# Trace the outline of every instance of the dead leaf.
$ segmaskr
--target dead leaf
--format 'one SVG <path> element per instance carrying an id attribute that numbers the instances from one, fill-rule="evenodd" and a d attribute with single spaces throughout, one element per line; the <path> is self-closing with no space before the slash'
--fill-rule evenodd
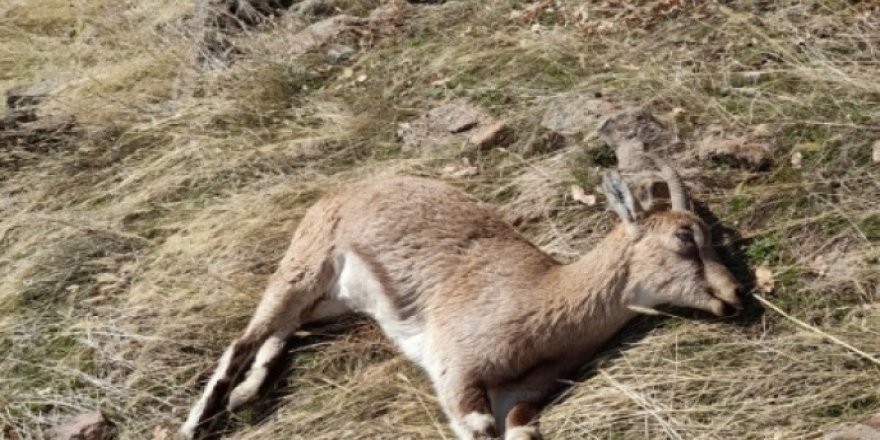
<path id="1" fill-rule="evenodd" d="M 463 158 L 461 162 L 462 163 L 449 165 L 441 169 L 441 175 L 452 178 L 470 177 L 479 174 L 479 170 L 476 166 L 472 166 L 468 158 Z"/>
<path id="2" fill-rule="evenodd" d="M 99 273 L 94 276 L 95 282 L 99 284 L 116 284 L 122 281 L 118 275 L 114 273 Z"/>
<path id="3" fill-rule="evenodd" d="M 172 440 L 172 435 L 166 427 L 157 426 L 153 431 L 152 436 L 152 440 Z"/>
<path id="4" fill-rule="evenodd" d="M 775 288 L 775 279 L 774 274 L 770 268 L 764 262 L 755 269 L 755 277 L 757 285 L 761 291 L 767 294 L 772 293 Z"/>
<path id="5" fill-rule="evenodd" d="M 791 164 L 794 169 L 801 169 L 802 167 L 803 157 L 802 153 L 798 151 L 798 152 L 793 153 L 792 157 L 791 158 Z"/>
<path id="6" fill-rule="evenodd" d="M 584 204 L 588 206 L 594 206 L 597 202 L 597 197 L 593 194 L 586 194 L 584 190 L 578 185 L 571 185 L 571 195 L 574 200 Z"/>

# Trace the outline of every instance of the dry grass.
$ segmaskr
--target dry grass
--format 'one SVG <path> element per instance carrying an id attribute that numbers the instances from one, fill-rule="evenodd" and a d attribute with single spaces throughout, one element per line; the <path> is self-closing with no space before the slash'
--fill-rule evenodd
<path id="1" fill-rule="evenodd" d="M 239 60 L 226 70 L 199 71 L 191 63 L 192 41 L 185 17 L 190 7 L 177 1 L 11 0 L 0 5 L 0 89 L 49 77 L 56 86 L 40 116 L 73 116 L 77 127 L 57 140 L 0 146 L 0 437 L 43 438 L 47 429 L 70 415 L 101 407 L 117 424 L 121 438 L 147 438 L 157 426 L 176 427 L 223 346 L 242 328 L 301 213 L 322 191 L 342 181 L 380 173 L 438 175 L 441 167 L 466 155 L 482 173 L 455 183 L 501 208 L 529 236 L 562 259 L 570 259 L 601 237 L 612 219 L 600 209 L 577 206 L 565 196 L 570 183 L 593 184 L 606 155 L 595 135 L 553 150 L 538 125 L 543 98 L 601 91 L 605 96 L 646 105 L 660 115 L 681 108 L 676 125 L 687 146 L 676 153 L 679 165 L 691 167 L 698 194 L 725 225 L 739 231 L 723 240 L 744 265 L 767 262 L 777 275 L 777 293 L 767 298 L 789 314 L 874 356 L 880 355 L 880 249 L 880 165 L 870 163 L 870 144 L 878 138 L 880 11 L 869 3 L 826 0 L 764 2 L 638 1 L 627 7 L 563 0 L 529 20 L 510 16 L 529 5 L 518 1 L 462 2 L 416 6 L 405 23 L 350 41 L 360 47 L 349 77 L 342 66 L 328 65 L 322 53 L 289 56 L 290 24 L 270 25 L 238 36 Z M 655 317 L 636 324 L 617 352 L 605 354 L 542 418 L 547 438 L 817 438 L 824 427 L 880 410 L 880 366 L 768 309 L 761 315 L 755 306 L 751 318 L 738 323 Z M 296 349 L 288 380 L 275 403 L 238 414 L 230 427 L 230 438 L 450 438 L 424 375 L 397 355 L 371 325 L 357 322 L 349 331 L 328 331 Z M 480 152 L 454 147 L 430 157 L 401 156 L 394 138 L 395 125 L 457 95 L 471 97 L 511 122 L 516 140 L 506 148 Z M 712 123 L 742 134 L 763 123 L 773 139 L 775 164 L 766 171 L 752 172 L 699 161 L 690 142 Z M 377 1 L 331 1 L 350 13 L 365 14 Z M 804 152 L 804 168 L 792 169 L 788 159 L 794 150 Z"/>

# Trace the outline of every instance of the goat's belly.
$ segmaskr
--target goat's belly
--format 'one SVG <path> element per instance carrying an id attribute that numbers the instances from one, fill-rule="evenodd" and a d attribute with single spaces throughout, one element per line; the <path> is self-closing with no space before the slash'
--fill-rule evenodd
<path id="1" fill-rule="evenodd" d="M 340 268 L 337 282 L 334 288 L 334 296 L 344 302 L 355 311 L 372 317 L 379 325 L 382 330 L 397 346 L 407 357 L 423 367 L 428 368 L 427 364 L 424 331 L 424 327 L 417 318 L 401 319 L 393 303 L 387 295 L 385 287 L 368 263 L 355 252 L 346 252 L 340 259 Z"/>

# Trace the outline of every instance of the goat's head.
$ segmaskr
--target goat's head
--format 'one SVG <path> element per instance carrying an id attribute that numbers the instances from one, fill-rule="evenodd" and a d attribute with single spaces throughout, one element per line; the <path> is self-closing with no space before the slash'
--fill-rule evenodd
<path id="1" fill-rule="evenodd" d="M 609 204 L 622 220 L 631 248 L 627 303 L 635 309 L 652 307 L 663 304 L 704 310 L 719 316 L 730 316 L 742 308 L 738 282 L 724 265 L 720 263 L 713 248 L 708 228 L 705 223 L 690 210 L 683 185 L 677 173 L 663 161 L 651 156 L 660 169 L 661 173 L 669 188 L 671 210 L 645 214 L 618 173 L 613 171 L 606 173 L 603 184 Z"/>

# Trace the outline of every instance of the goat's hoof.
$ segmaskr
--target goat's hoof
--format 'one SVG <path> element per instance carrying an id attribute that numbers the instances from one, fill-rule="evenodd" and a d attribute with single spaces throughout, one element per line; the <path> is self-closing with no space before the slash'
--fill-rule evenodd
<path id="1" fill-rule="evenodd" d="M 543 438 L 540 432 L 536 426 L 520 426 L 509 429 L 505 434 L 504 440 L 542 440 Z"/>

